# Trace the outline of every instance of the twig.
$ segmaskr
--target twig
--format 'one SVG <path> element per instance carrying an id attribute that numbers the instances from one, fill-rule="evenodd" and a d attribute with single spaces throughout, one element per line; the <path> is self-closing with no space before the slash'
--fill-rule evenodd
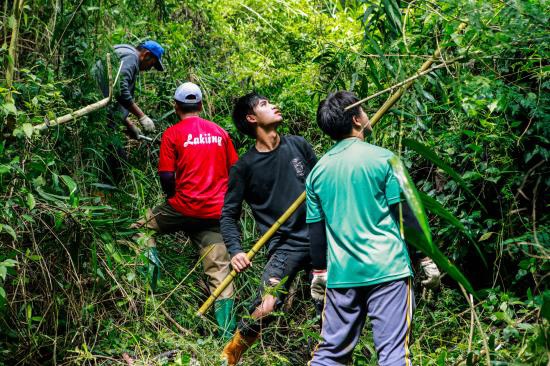
<path id="1" fill-rule="evenodd" d="M 470 327 L 470 331 L 468 341 L 468 355 L 471 351 L 471 348 L 473 339 L 474 331 L 474 324 L 475 318 L 474 316 L 475 310 L 476 309 L 470 306 L 471 312 Z M 469 303 L 471 304 L 473 303 L 473 299 L 471 294 L 469 294 Z"/>
<path id="2" fill-rule="evenodd" d="M 528 198 L 522 190 L 524 187 L 526 183 L 528 178 L 534 170 L 538 168 L 541 165 L 545 163 L 545 162 L 546 161 L 542 160 L 536 164 L 527 171 L 521 184 L 517 191 L 516 196 L 515 194 L 515 199 L 517 199 L 517 197 L 519 194 L 523 195 L 528 201 Z"/>
<path id="3" fill-rule="evenodd" d="M 542 177 L 540 175 L 536 183 L 535 187 L 533 190 L 532 212 L 533 228 L 533 236 L 534 240 L 538 247 L 540 245 L 537 234 L 536 221 L 536 207 L 537 195 L 540 182 Z"/>
<path id="4" fill-rule="evenodd" d="M 180 324 L 176 322 L 164 308 L 160 308 L 161 311 L 170 322 L 175 325 L 178 330 L 185 335 L 189 336 L 190 335 L 193 333 L 190 330 L 183 328 Z"/>
<path id="5" fill-rule="evenodd" d="M 486 351 L 485 353 L 486 359 L 486 365 L 491 366 L 491 361 L 489 351 L 490 351 L 487 339 L 476 312 L 474 304 L 472 295 L 467 293 L 464 287 L 459 283 L 459 285 L 463 293 L 467 300 L 472 312 L 474 318 L 481 336 L 484 347 Z"/>
<path id="6" fill-rule="evenodd" d="M 108 105 L 112 98 L 113 83 L 112 82 L 110 58 L 110 54 L 107 54 L 107 63 L 109 83 L 109 96 L 99 101 L 55 119 L 55 120 L 46 122 L 35 126 L 33 128 L 38 131 L 41 131 L 54 126 L 65 123 L 83 116 L 102 108 Z M 115 78 L 115 85 L 117 81 L 123 64 L 123 63 L 121 62 Z"/>
<path id="7" fill-rule="evenodd" d="M 172 295 L 187 279 L 197 268 L 199 265 L 208 254 L 213 250 L 214 246 L 215 245 L 211 245 L 210 249 L 200 258 L 199 259 L 195 265 L 191 270 L 171 291 L 160 303 L 155 309 L 149 316 L 151 316 L 156 310 L 161 309 L 161 311 L 164 311 L 161 307 Z"/>

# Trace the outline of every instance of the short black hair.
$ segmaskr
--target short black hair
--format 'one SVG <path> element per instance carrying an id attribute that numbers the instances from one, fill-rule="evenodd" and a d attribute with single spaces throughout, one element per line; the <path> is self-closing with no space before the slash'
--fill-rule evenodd
<path id="1" fill-rule="evenodd" d="M 256 137 L 256 133 L 253 125 L 248 121 L 246 117 L 250 114 L 254 114 L 254 109 L 258 104 L 262 100 L 267 100 L 267 98 L 255 92 L 251 92 L 239 98 L 236 102 L 233 109 L 232 118 L 235 125 L 238 130 L 243 134 L 252 137 Z"/>
<path id="2" fill-rule="evenodd" d="M 353 116 L 359 116 L 361 112 L 359 105 L 344 111 L 345 108 L 359 100 L 354 93 L 346 91 L 339 91 L 334 93 L 329 94 L 327 98 L 320 102 L 317 111 L 317 123 L 321 130 L 328 135 L 334 140 L 340 140 L 351 133 L 353 126 Z"/>
<path id="3" fill-rule="evenodd" d="M 198 103 L 185 103 L 175 100 L 176 104 L 177 104 L 179 109 L 182 113 L 186 113 L 199 112 L 202 110 L 202 101 Z"/>

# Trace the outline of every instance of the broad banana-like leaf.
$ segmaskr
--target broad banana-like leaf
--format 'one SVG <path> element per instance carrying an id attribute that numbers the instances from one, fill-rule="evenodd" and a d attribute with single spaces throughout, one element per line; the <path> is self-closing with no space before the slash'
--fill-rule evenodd
<path id="1" fill-rule="evenodd" d="M 418 192 L 425 208 L 429 211 L 448 223 L 460 230 L 469 240 L 474 246 L 485 266 L 485 267 L 489 268 L 485 257 L 476 242 L 471 235 L 468 229 L 450 212 L 443 207 L 438 201 L 426 194 L 422 192 Z"/>
<path id="2" fill-rule="evenodd" d="M 396 155 L 389 160 L 394 174 L 398 180 L 402 191 L 407 201 L 421 228 L 421 232 L 405 226 L 404 230 L 406 241 L 432 259 L 441 270 L 447 272 L 449 276 L 459 283 L 470 293 L 475 294 L 473 287 L 468 280 L 455 264 L 452 263 L 439 249 L 433 242 L 428 222 L 420 196 L 412 180 L 403 164 Z"/>
<path id="3" fill-rule="evenodd" d="M 452 177 L 457 183 L 461 187 L 480 205 L 485 212 L 487 211 L 483 204 L 479 200 L 470 189 L 460 175 L 447 163 L 437 156 L 438 155 L 426 146 L 419 142 L 415 140 L 405 138 L 402 141 L 403 145 L 407 146 L 415 151 L 425 158 L 429 160 Z"/>

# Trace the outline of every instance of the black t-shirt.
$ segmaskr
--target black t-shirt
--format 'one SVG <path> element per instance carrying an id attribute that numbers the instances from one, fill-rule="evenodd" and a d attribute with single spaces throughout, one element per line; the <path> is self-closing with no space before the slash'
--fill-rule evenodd
<path id="1" fill-rule="evenodd" d="M 243 201 L 247 202 L 259 227 L 261 234 L 265 233 L 272 225 L 305 190 L 305 179 L 317 161 L 314 151 L 308 142 L 301 136 L 281 136 L 280 144 L 275 150 L 268 152 L 260 152 L 254 147 L 244 154 L 230 170 L 228 188 L 225 198 L 220 223 L 221 232 L 225 243 L 231 256 L 243 251 L 241 245 L 239 222 Z M 309 251 L 309 241 L 305 206 L 301 205 L 297 210 L 279 229 L 270 240 L 268 249 L 270 254 L 276 249 L 295 251 Z"/>

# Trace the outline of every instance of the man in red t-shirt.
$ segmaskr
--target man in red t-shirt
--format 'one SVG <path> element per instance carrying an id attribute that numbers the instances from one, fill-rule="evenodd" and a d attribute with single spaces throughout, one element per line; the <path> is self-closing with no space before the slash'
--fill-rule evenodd
<path id="1" fill-rule="evenodd" d="M 213 122 L 200 118 L 199 115 L 202 110 L 202 94 L 198 86 L 187 81 L 178 87 L 175 93 L 175 111 L 181 121 L 168 128 L 162 135 L 158 169 L 162 188 L 167 196 L 167 202 L 151 210 L 147 210 L 146 217 L 132 226 L 146 228 L 161 233 L 184 231 L 199 248 L 205 272 L 209 279 L 209 287 L 212 292 L 231 271 L 230 260 L 219 229 L 219 221 L 226 191 L 230 167 L 237 161 L 238 157 L 228 133 Z M 215 315 L 224 338 L 230 337 L 235 329 L 235 321 L 232 313 L 234 288 L 230 284 L 215 303 Z M 151 263 L 152 288 L 156 286 L 160 265 L 154 241 L 151 237 L 148 241 L 148 257 Z"/>

